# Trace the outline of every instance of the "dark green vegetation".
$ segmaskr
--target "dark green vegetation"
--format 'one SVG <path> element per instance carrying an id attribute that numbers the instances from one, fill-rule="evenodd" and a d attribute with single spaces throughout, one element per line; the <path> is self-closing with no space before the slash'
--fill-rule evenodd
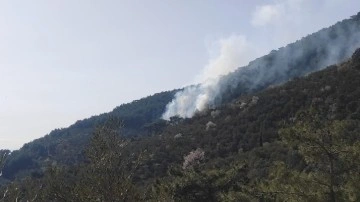
<path id="1" fill-rule="evenodd" d="M 299 77 L 332 64 L 341 62 L 350 57 L 356 48 L 356 44 L 360 44 L 360 13 L 350 19 L 344 20 L 328 28 L 323 29 L 300 40 L 260 58 L 256 59 L 247 66 L 239 69 L 233 73 L 223 77 L 220 82 L 219 87 L 222 92 L 221 97 L 214 99 L 218 106 L 237 100 L 239 96 L 260 91 L 272 85 L 277 85 L 289 79 Z M 50 134 L 26 144 L 19 150 L 11 153 L 3 170 L 3 180 L 12 180 L 18 177 L 26 176 L 30 174 L 39 175 L 48 164 L 73 165 L 83 160 L 83 151 L 95 127 L 102 124 L 110 117 L 115 117 L 123 121 L 122 135 L 135 139 L 139 137 L 155 134 L 159 134 L 165 127 L 167 123 L 160 119 L 160 118 L 165 109 L 167 103 L 172 100 L 177 90 L 175 90 L 156 94 L 118 107 L 111 112 L 103 114 L 79 121 L 67 128 L 53 130 Z"/>
<path id="2" fill-rule="evenodd" d="M 296 78 L 280 86 L 271 86 L 261 91 L 250 90 L 242 91 L 238 86 L 238 90 L 228 94 L 231 101 L 200 113 L 190 119 L 174 118 L 168 122 L 159 120 L 165 106 L 172 98 L 175 91 L 162 93 L 118 107 L 112 112 L 81 121 L 66 129 L 55 130 L 48 135 L 24 146 L 21 150 L 9 154 L 6 150 L 1 151 L 0 165 L 3 167 L 4 183 L 0 190 L 3 201 L 35 201 L 360 201 L 360 195 L 360 108 L 360 49 L 353 54 L 351 59 L 340 64 L 331 66 L 302 78 Z M 309 54 L 303 59 L 314 61 L 322 56 Z M 299 69 L 308 63 L 296 65 Z"/>
<path id="3" fill-rule="evenodd" d="M 312 72 L 322 69 L 330 65 L 339 63 L 350 57 L 356 48 L 360 47 L 360 13 L 349 19 L 343 20 L 328 28 L 323 29 L 286 46 L 270 52 L 270 53 L 251 62 L 245 67 L 239 68 L 232 73 L 222 77 L 217 87 L 221 93 L 215 98 L 215 105 L 230 101 L 245 93 L 255 92 L 263 89 L 271 85 L 277 85 L 285 82 L 292 78 L 300 77 Z"/>
<path id="4" fill-rule="evenodd" d="M 42 138 L 38 139 L 26 144 L 19 150 L 11 153 L 3 170 L 3 176 L 5 179 L 12 180 L 17 176 L 19 177 L 28 175 L 30 173 L 36 175 L 40 174 L 41 170 L 51 162 L 51 164 L 73 165 L 73 164 L 83 160 L 82 152 L 88 142 L 95 127 L 104 123 L 111 117 L 116 117 L 122 120 L 125 127 L 122 128 L 122 134 L 125 136 L 141 136 L 147 134 L 152 130 L 155 130 L 157 125 L 161 126 L 162 122 L 158 120 L 161 116 L 167 103 L 171 101 L 176 90 L 160 93 L 138 100 L 132 102 L 128 104 L 124 104 L 116 108 L 111 112 L 92 117 L 84 120 L 78 121 L 68 128 L 54 130 L 49 134 Z"/>
<path id="5" fill-rule="evenodd" d="M 281 86 L 272 87 L 258 93 L 240 96 L 236 101 L 196 115 L 191 119 L 174 119 L 157 133 L 141 138 L 124 138 L 117 134 L 122 133 L 115 117 L 99 125 L 93 133 L 90 143 L 83 153 L 83 162 L 73 166 L 55 165 L 51 162 L 42 174 L 29 176 L 2 187 L 2 193 L 6 192 L 5 201 L 32 199 L 36 201 L 174 201 L 358 201 L 360 197 L 359 186 L 360 174 L 360 50 L 358 50 L 350 61 L 331 66 L 322 71 L 314 73 L 303 78 L 295 79 Z"/>

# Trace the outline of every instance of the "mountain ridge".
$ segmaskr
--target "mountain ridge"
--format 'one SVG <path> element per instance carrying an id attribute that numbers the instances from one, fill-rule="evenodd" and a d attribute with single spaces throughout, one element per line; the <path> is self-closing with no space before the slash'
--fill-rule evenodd
<path id="1" fill-rule="evenodd" d="M 360 87 L 360 48 L 348 60 L 302 77 L 293 79 L 283 85 L 271 86 L 261 91 L 242 95 L 231 102 L 196 114 L 193 118 L 185 119 L 174 118 L 154 134 L 137 138 L 122 139 L 116 129 L 104 125 L 94 132 L 91 142 L 85 151 L 85 160 L 69 166 L 51 164 L 43 173 L 33 173 L 23 180 L 16 180 L 8 186 L 0 187 L 0 194 L 4 192 L 4 198 L 10 201 L 18 197 L 25 199 L 37 198 L 41 201 L 94 201 L 102 197 L 106 197 L 105 201 L 116 201 L 123 198 L 133 201 L 329 201 L 332 197 L 336 200 L 357 201 L 360 197 L 357 187 L 360 168 Z M 328 150 L 336 155 L 340 151 L 346 154 L 334 157 L 330 163 L 327 154 Z M 335 174 L 328 170 L 329 164 L 336 170 Z M 330 183 L 329 178 L 336 178 L 335 182 Z"/>
<path id="2" fill-rule="evenodd" d="M 108 119 L 109 115 L 117 117 L 124 120 L 124 125 L 123 134 L 127 136 L 145 136 L 157 133 L 166 126 L 167 123 L 159 119 L 164 111 L 167 104 L 172 100 L 174 96 L 179 90 L 174 90 L 156 94 L 115 108 L 112 112 L 103 114 L 79 121 L 65 129 L 58 129 L 53 131 L 46 136 L 38 139 L 26 144 L 19 150 L 12 152 L 4 168 L 3 178 L 9 179 L 13 179 L 17 176 L 23 176 L 22 171 L 29 172 L 36 171 L 43 167 L 48 160 L 56 163 L 70 165 L 75 163 L 82 158 L 82 150 L 87 143 L 91 133 L 96 125 L 99 125 Z M 329 47 L 335 45 L 327 42 L 324 46 L 325 41 L 319 42 L 317 38 L 325 37 L 327 39 L 331 38 L 335 41 L 351 35 L 360 36 L 360 13 L 350 19 L 347 19 L 337 23 L 329 28 L 325 28 L 285 47 L 281 48 L 251 62 L 246 67 L 240 68 L 231 74 L 226 75 L 220 79 L 220 83 L 222 94 L 215 97 L 214 106 L 220 106 L 223 104 L 228 103 L 242 95 L 244 95 L 264 89 L 271 85 L 276 85 L 284 82 L 291 78 L 304 75 L 316 70 L 333 61 L 340 62 L 348 58 L 355 49 L 356 44 L 360 44 L 359 37 L 349 37 L 351 40 L 341 46 L 344 50 L 339 51 L 338 57 L 330 58 L 330 62 L 319 58 L 333 56 L 335 55 L 327 55 Z M 290 72 L 281 72 L 282 68 L 276 69 L 273 75 L 265 75 L 264 70 L 278 67 L 283 67 Z M 289 55 L 298 56 L 282 63 L 280 62 Z M 250 78 L 258 78 L 254 81 Z M 347 47 L 348 44 L 352 44 L 352 46 Z M 299 67 L 295 68 L 287 69 L 290 67 Z M 325 61 L 325 63 L 318 62 Z"/>

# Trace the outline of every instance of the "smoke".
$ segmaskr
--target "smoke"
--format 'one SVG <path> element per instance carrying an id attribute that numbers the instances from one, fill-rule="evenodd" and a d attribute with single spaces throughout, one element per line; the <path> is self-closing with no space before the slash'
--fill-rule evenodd
<path id="1" fill-rule="evenodd" d="M 314 6 L 314 3 L 308 0 L 279 0 L 272 3 L 267 4 L 259 6 L 257 6 L 255 10 L 252 14 L 251 24 L 256 27 L 260 27 L 268 25 L 274 26 L 287 26 L 293 24 L 296 26 L 297 22 L 303 21 L 304 17 L 304 13 L 307 9 L 306 8 Z"/>
<path id="2" fill-rule="evenodd" d="M 353 52 L 360 46 L 360 14 L 352 18 L 338 23 L 326 29 L 321 30 L 285 47 L 272 51 L 268 54 L 251 62 L 245 66 L 248 61 L 258 53 L 244 36 L 232 36 L 227 39 L 223 39 L 218 42 L 220 50 L 218 55 L 205 67 L 201 76 L 202 80 L 200 84 L 187 87 L 183 90 L 177 93 L 172 101 L 167 105 L 165 113 L 163 115 L 163 119 L 168 119 L 173 116 L 179 116 L 185 118 L 191 117 L 197 112 L 205 109 L 231 100 L 243 94 L 263 89 L 271 85 L 282 83 L 287 81 L 292 78 L 302 76 L 330 65 L 338 63 L 350 57 Z M 275 14 L 270 14 L 269 13 L 271 20 Z M 260 25 L 260 21 L 256 22 Z"/>
<path id="3" fill-rule="evenodd" d="M 219 53 L 215 57 L 210 59 L 208 64 L 204 68 L 198 79 L 201 83 L 198 85 L 186 87 L 183 91 L 178 92 L 172 102 L 167 105 L 166 111 L 163 115 L 163 119 L 168 119 L 173 116 L 177 115 L 181 117 L 192 117 L 195 112 L 203 110 L 209 106 L 214 104 L 214 99 L 220 94 L 220 89 L 218 84 L 220 76 L 228 74 L 236 69 L 240 65 L 245 65 L 252 59 L 256 52 L 252 47 L 253 47 L 247 40 L 245 36 L 241 35 L 233 35 L 225 39 L 221 39 L 215 42 L 211 45 L 212 49 L 208 52 L 213 52 L 217 48 Z"/>
<path id="4" fill-rule="evenodd" d="M 282 4 L 277 4 L 273 5 L 268 5 L 258 6 L 253 14 L 252 18 L 251 23 L 253 26 L 264 26 L 280 18 L 284 9 L 284 5 Z"/>
<path id="5" fill-rule="evenodd" d="M 214 58 L 210 58 L 209 63 L 205 67 L 201 75 L 200 81 L 202 82 L 211 79 L 217 78 L 218 76 L 227 74 L 235 70 L 240 65 L 246 65 L 253 57 L 256 52 L 253 47 L 246 38 L 245 36 L 241 35 L 231 35 L 230 37 L 226 38 L 213 42 L 209 51 L 210 52 L 214 52 L 214 49 L 219 52 Z"/>

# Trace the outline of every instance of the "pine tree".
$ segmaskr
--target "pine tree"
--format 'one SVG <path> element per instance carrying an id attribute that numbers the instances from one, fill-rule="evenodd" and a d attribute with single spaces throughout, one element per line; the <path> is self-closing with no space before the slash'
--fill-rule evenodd
<path id="1" fill-rule="evenodd" d="M 273 198 L 286 201 L 329 201 L 333 202 L 338 201 L 350 201 L 359 200 L 358 193 L 351 184 L 354 183 L 354 178 L 359 179 L 360 157 L 359 153 L 360 149 L 359 125 L 359 121 L 343 120 L 333 120 L 314 110 L 310 110 L 298 114 L 294 125 L 283 129 L 279 132 L 283 142 L 301 155 L 306 165 L 305 169 L 297 170 L 291 168 L 283 162 L 277 162 L 273 168 L 268 182 L 263 184 L 264 191 L 271 194 Z"/>

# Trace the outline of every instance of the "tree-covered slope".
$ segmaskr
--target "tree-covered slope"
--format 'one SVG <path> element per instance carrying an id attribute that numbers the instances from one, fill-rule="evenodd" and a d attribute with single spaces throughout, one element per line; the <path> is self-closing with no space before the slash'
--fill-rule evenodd
<path id="1" fill-rule="evenodd" d="M 349 60 L 303 77 L 294 79 L 282 85 L 269 87 L 262 91 L 239 96 L 234 101 L 200 113 L 190 119 L 173 119 L 167 122 L 167 126 L 149 136 L 130 139 L 120 139 L 117 128 L 104 124 L 96 130 L 89 146 L 84 152 L 85 162 L 72 166 L 50 165 L 44 174 L 32 176 L 2 188 L 0 192 L 5 194 L 5 199 L 10 200 L 17 197 L 23 199 L 35 198 L 41 201 L 181 201 L 358 201 L 360 197 L 358 182 L 360 174 L 360 49 L 358 49 Z"/>
<path id="2" fill-rule="evenodd" d="M 77 163 L 82 157 L 82 151 L 88 142 L 90 136 L 96 126 L 104 123 L 110 117 L 116 117 L 122 120 L 124 126 L 121 133 L 126 136 L 130 136 L 147 134 L 148 129 L 144 126 L 157 121 L 162 114 L 167 103 L 171 101 L 176 90 L 172 91 L 162 92 L 134 101 L 130 103 L 121 105 L 110 112 L 102 114 L 78 121 L 69 127 L 61 129 L 56 129 L 43 137 L 26 144 L 20 149 L 11 153 L 6 162 L 3 172 L 3 177 L 7 179 L 13 179 L 17 175 L 21 175 L 25 171 L 24 175 L 28 175 L 30 170 L 34 170 L 38 171 L 50 161 L 54 163 L 67 164 Z"/>
<path id="3" fill-rule="evenodd" d="M 221 78 L 219 84 L 221 93 L 215 99 L 216 106 L 222 106 L 241 96 L 248 104 L 254 98 L 245 95 L 265 89 L 272 85 L 277 85 L 290 79 L 307 74 L 325 67 L 330 64 L 345 61 L 360 43 L 360 13 L 350 19 L 345 20 L 302 39 L 287 46 L 255 60 L 245 67 L 240 68 L 234 72 Z M 49 164 L 62 164 L 69 165 L 80 162 L 83 157 L 83 149 L 91 136 L 94 127 L 103 123 L 111 116 L 121 119 L 124 125 L 122 134 L 129 137 L 142 136 L 157 134 L 163 130 L 169 130 L 165 122 L 160 119 L 165 107 L 173 98 L 177 90 L 156 94 L 115 108 L 112 112 L 103 114 L 79 121 L 68 128 L 54 130 L 44 137 L 24 145 L 20 150 L 12 152 L 5 163 L 2 177 L 6 179 L 12 179 L 16 176 L 26 175 L 33 171 L 35 176 Z M 269 131 L 273 130 L 273 124 L 268 121 L 263 111 L 261 114 L 248 114 L 250 121 L 248 125 L 236 126 L 236 131 L 250 131 L 246 136 L 230 138 L 235 132 L 227 133 L 229 140 L 223 139 L 219 140 L 204 135 L 204 140 L 226 151 L 221 157 L 231 150 L 236 152 L 240 143 L 245 150 L 256 142 L 256 134 L 260 129 L 254 125 L 264 121 L 263 125 L 271 125 Z M 281 98 L 273 103 L 280 112 L 275 114 L 280 117 L 281 112 L 286 109 L 286 116 L 290 116 L 293 109 L 288 109 L 288 102 L 295 102 L 291 92 L 286 92 L 287 97 Z M 209 121 L 200 117 L 202 115 L 197 115 L 192 119 L 184 121 L 188 122 L 201 121 L 201 127 L 190 129 L 194 132 L 183 131 L 184 134 L 192 134 L 196 131 L 201 131 Z M 225 113 L 220 113 L 222 118 L 221 122 L 229 121 L 234 123 L 241 120 L 227 118 L 235 116 L 232 109 L 225 109 Z M 271 139 L 272 135 L 261 137 L 261 143 Z M 181 144 L 189 147 L 194 144 L 192 140 Z M 254 102 L 264 103 L 266 100 L 255 98 Z M 296 96 L 305 96 L 306 94 L 296 94 Z M 228 114 L 224 118 L 222 114 Z M 165 145 L 159 145 L 160 149 Z"/>
<path id="4" fill-rule="evenodd" d="M 279 140 L 278 131 L 285 123 L 296 121 L 297 112 L 314 107 L 324 110 L 331 118 L 341 120 L 360 120 L 360 55 L 356 56 L 360 51 L 359 49 L 354 55 L 352 60 L 336 65 L 330 66 L 321 71 L 313 73 L 303 78 L 296 78 L 283 85 L 268 88 L 260 92 L 240 96 L 232 102 L 198 114 L 193 118 L 180 121 L 179 124 L 172 124 L 159 135 L 141 139 L 135 145 L 143 145 L 152 155 L 148 170 L 144 171 L 149 177 L 162 176 L 172 163 L 182 164 L 184 155 L 197 148 L 201 148 L 205 151 L 207 158 L 210 162 L 218 158 L 225 159 L 236 155 L 240 152 L 247 152 Z"/>
<path id="5" fill-rule="evenodd" d="M 292 78 L 303 76 L 312 72 L 320 70 L 330 65 L 339 63 L 350 57 L 356 49 L 360 47 L 360 12 L 358 14 L 319 31 L 309 35 L 299 40 L 284 47 L 274 50 L 270 53 L 251 62 L 247 66 L 239 68 L 233 72 L 221 78 L 218 86 L 221 93 L 216 96 L 215 103 L 222 103 L 233 99 L 240 95 L 248 92 L 252 92 L 263 89 L 271 85 L 276 85 L 287 81 Z"/>

